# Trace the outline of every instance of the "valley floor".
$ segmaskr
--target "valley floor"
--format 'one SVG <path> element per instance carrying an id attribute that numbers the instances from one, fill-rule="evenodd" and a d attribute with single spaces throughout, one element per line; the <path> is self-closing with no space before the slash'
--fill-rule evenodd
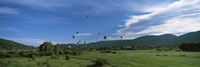
<path id="1" fill-rule="evenodd" d="M 70 56 L 70 60 L 65 60 L 65 56 L 61 56 L 57 59 L 51 59 L 51 57 L 50 56 L 42 57 L 37 57 L 36 59 L 26 58 L 10 58 L 0 59 L 0 67 L 85 67 L 90 66 L 95 63 L 93 62 L 95 59 L 96 58 L 103 58 L 107 60 L 109 64 L 103 66 L 106 67 L 129 67 L 200 67 L 200 52 L 188 52 L 164 51 L 146 50 L 119 50 L 121 51 L 116 51 L 116 53 L 115 54 L 111 53 L 102 53 L 98 51 L 85 51 L 82 55 L 76 56 Z"/>

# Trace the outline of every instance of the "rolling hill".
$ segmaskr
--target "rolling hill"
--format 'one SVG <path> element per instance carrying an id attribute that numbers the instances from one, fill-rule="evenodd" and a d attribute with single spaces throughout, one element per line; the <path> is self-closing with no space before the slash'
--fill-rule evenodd
<path id="1" fill-rule="evenodd" d="M 7 39 L 0 38 L 0 49 L 31 49 L 35 48 L 31 46 L 27 46 L 23 44 L 15 42 L 10 40 L 5 40 Z"/>
<path id="2" fill-rule="evenodd" d="M 157 36 L 155 35 L 148 35 L 136 38 L 137 39 L 123 40 L 115 40 L 103 41 L 88 43 L 87 46 L 94 46 L 92 47 L 99 46 L 114 46 L 118 47 L 125 46 L 138 45 L 155 46 L 177 46 L 182 43 L 196 43 L 200 42 L 200 31 L 195 31 L 197 32 L 192 32 L 184 34 L 180 36 L 176 36 L 171 34 L 165 34 Z M 34 48 L 34 47 L 23 45 L 25 44 L 21 44 L 13 41 L 0 38 L 0 49 L 18 48 Z M 70 46 L 75 47 L 80 47 L 85 45 L 82 44 L 78 45 L 74 44 L 60 44 L 60 47 L 66 47 Z"/>
<path id="3" fill-rule="evenodd" d="M 96 45 L 101 46 L 123 46 L 138 45 L 142 45 L 157 46 L 177 46 L 182 43 L 196 43 L 200 42 L 200 31 L 195 31 L 197 32 L 192 32 L 184 34 L 180 36 L 176 36 L 171 34 L 165 34 L 158 36 L 152 35 L 148 35 L 136 38 L 137 39 L 125 40 L 115 40 L 105 41 L 95 42 L 89 43 L 86 45 L 93 46 L 98 46 Z"/>

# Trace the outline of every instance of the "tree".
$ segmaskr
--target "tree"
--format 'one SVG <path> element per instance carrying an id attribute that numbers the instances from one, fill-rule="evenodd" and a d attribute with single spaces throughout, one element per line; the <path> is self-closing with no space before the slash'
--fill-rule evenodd
<path id="1" fill-rule="evenodd" d="M 180 45 L 179 48 L 184 51 L 200 51 L 200 43 L 184 43 Z"/>
<path id="2" fill-rule="evenodd" d="M 59 44 L 56 44 L 54 47 L 53 52 L 54 50 L 54 54 L 58 54 L 59 50 Z"/>
<path id="3" fill-rule="evenodd" d="M 54 45 L 50 42 L 45 42 L 39 46 L 39 51 L 46 52 L 51 52 L 52 50 L 52 46 Z"/>

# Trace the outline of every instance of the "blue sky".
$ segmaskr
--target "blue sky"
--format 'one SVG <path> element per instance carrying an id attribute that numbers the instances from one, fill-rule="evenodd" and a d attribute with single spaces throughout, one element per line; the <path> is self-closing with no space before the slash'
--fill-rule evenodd
<path id="1" fill-rule="evenodd" d="M 0 0 L 0 38 L 3 38 L 16 41 L 24 44 L 33 46 L 37 46 L 46 41 L 50 41 L 54 43 L 74 43 L 80 40 L 89 42 L 93 42 L 102 40 L 104 35 L 108 36 L 108 40 L 116 40 L 121 38 L 118 36 L 122 36 L 126 39 L 133 39 L 140 36 L 147 35 L 152 35 L 171 34 L 180 35 L 186 33 L 200 30 L 200 0 L 103 0 L 105 1 L 99 0 Z M 72 39 L 72 35 L 76 35 L 76 39 Z M 76 30 L 80 32 L 79 34 L 76 34 Z M 96 34 L 101 31 L 100 35 Z M 89 16 L 89 18 L 86 17 Z"/>

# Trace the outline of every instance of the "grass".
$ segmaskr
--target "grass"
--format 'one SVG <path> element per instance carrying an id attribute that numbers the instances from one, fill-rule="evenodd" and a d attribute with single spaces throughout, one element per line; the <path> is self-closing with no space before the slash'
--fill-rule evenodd
<path id="1" fill-rule="evenodd" d="M 94 63 L 93 61 L 97 58 L 102 58 L 106 59 L 109 63 L 110 64 L 103 66 L 106 67 L 110 67 L 114 66 L 121 67 L 200 67 L 200 52 L 184 52 L 168 51 L 164 51 L 146 50 L 119 50 L 121 51 L 116 51 L 116 54 L 110 53 L 102 53 L 99 51 L 85 51 L 82 55 L 76 56 L 70 56 L 70 60 L 65 60 L 65 56 L 61 56 L 57 59 L 51 59 L 51 57 L 50 56 L 42 57 L 37 57 L 36 59 L 26 58 L 10 58 L 0 59 L 0 67 L 86 67 L 89 65 L 95 64 Z M 186 56 L 181 56 L 181 55 L 185 55 Z"/>

